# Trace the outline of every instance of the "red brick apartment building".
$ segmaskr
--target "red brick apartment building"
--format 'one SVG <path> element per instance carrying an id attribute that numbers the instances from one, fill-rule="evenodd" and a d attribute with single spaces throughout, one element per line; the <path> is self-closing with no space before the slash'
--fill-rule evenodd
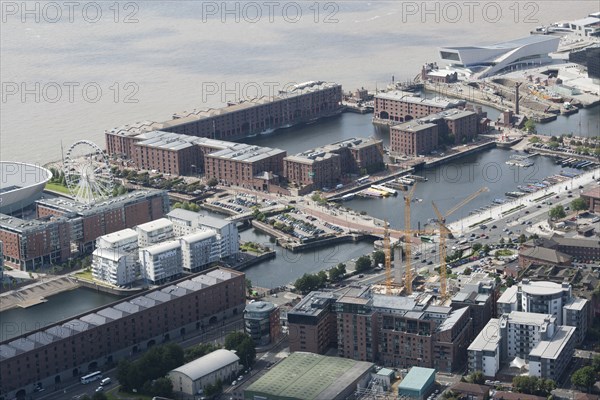
<path id="1" fill-rule="evenodd" d="M 581 194 L 581 196 L 588 204 L 588 208 L 590 212 L 600 213 L 600 187 L 596 187 Z"/>
<path id="2" fill-rule="evenodd" d="M 325 187 L 334 187 L 338 182 L 341 176 L 340 156 L 336 154 L 320 152 L 314 152 L 312 153 L 285 157 L 283 173 L 287 180 L 301 187 L 306 187 L 307 192 Z"/>
<path id="3" fill-rule="evenodd" d="M 380 93 L 375 96 L 374 117 L 372 121 L 382 123 L 395 123 L 404 122 L 423 117 L 446 110 L 463 106 L 467 103 L 463 100 L 456 100 L 437 98 L 429 99 L 415 96 L 414 94 L 400 91 L 389 91 L 391 92 Z"/>
<path id="4" fill-rule="evenodd" d="M 142 190 L 133 192 L 92 205 L 85 205 L 69 199 L 61 198 L 44 199 L 36 201 L 38 218 L 43 218 L 51 215 L 68 217 L 71 236 L 82 252 L 92 251 L 95 240 L 100 236 L 161 218 L 168 212 L 170 207 L 167 192 L 160 190 Z"/>
<path id="5" fill-rule="evenodd" d="M 129 140 L 134 140 L 132 159 L 136 167 L 150 171 L 155 170 L 161 173 L 175 175 L 181 175 L 200 174 L 204 169 L 204 161 L 207 154 L 235 146 L 235 142 L 230 142 L 160 131 L 154 131 L 141 134 Z"/>
<path id="6" fill-rule="evenodd" d="M 465 143 L 475 138 L 479 132 L 479 124 L 480 116 L 475 112 L 467 110 L 450 110 L 440 113 L 447 128 L 448 133 L 454 135 L 455 139 L 455 144 Z"/>
<path id="7" fill-rule="evenodd" d="M 336 317 L 333 308 L 336 298 L 333 293 L 323 292 L 311 292 L 302 299 L 293 309 L 288 312 L 288 331 L 290 350 L 291 352 L 300 351 L 323 354 L 331 347 L 335 347 L 337 342 L 336 321 Z"/>
<path id="8" fill-rule="evenodd" d="M 352 288 L 342 296 L 327 293 L 328 298 L 323 298 L 323 293 L 312 292 L 288 313 L 291 351 L 309 351 L 323 354 L 337 342 L 338 354 L 342 357 L 351 358 L 356 360 L 378 362 L 390 367 L 403 368 L 418 366 L 436 369 L 440 371 L 449 372 L 463 368 L 467 362 L 467 348 L 473 336 L 471 320 L 468 307 L 454 310 L 450 307 L 433 305 L 433 296 L 422 293 L 414 297 L 385 296 L 371 293 L 367 287 Z M 335 316 L 335 322 L 328 320 L 330 316 Z"/>
<path id="9" fill-rule="evenodd" d="M 20 336 L 0 343 L 0 375 L 2 379 L 0 397 L 7 399 L 22 398 L 33 393 L 34 387 L 39 384 L 43 387 L 52 387 L 118 362 L 152 346 L 192 334 L 198 334 L 228 318 L 242 314 L 245 306 L 245 274 L 227 268 L 217 267 L 142 294 L 110 304 L 35 331 L 25 332 Z"/>
<path id="10" fill-rule="evenodd" d="M 134 137 L 142 133 L 157 130 L 200 137 L 225 140 L 235 140 L 266 131 L 301 123 L 341 113 L 342 86 L 318 81 L 297 85 L 273 97 L 263 97 L 234 104 L 218 109 L 194 110 L 190 112 L 183 112 L 174 114 L 173 119 L 165 122 L 143 122 L 105 132 L 107 150 L 110 155 L 119 154 L 132 158 Z"/>
<path id="11" fill-rule="evenodd" d="M 433 123 L 425 123 L 415 120 L 390 127 L 390 148 L 392 152 L 399 154 L 414 156 L 428 154 L 439 146 L 438 129 L 438 125 Z"/>
<path id="12" fill-rule="evenodd" d="M 279 149 L 249 145 L 240 143 L 226 149 L 211 153 L 206 155 L 204 164 L 205 174 L 207 178 L 216 178 L 223 183 L 240 186 L 257 190 L 266 190 L 260 177 L 262 173 L 271 173 L 280 176 L 283 172 L 283 161 L 286 156 L 286 151 Z"/>
<path id="13" fill-rule="evenodd" d="M 68 261 L 71 254 L 70 247 L 70 225 L 67 218 L 50 216 L 39 220 L 24 220 L 11 216 L 0 214 L 0 242 L 3 242 L 4 262 L 7 266 L 26 271 L 34 270 L 46 265 L 59 264 Z"/>
<path id="14" fill-rule="evenodd" d="M 299 187 L 303 188 L 302 193 L 325 187 L 332 187 L 346 174 L 358 173 L 365 170 L 369 173 L 383 169 L 384 165 L 382 140 L 362 138 L 353 138 L 334 143 L 318 148 L 306 151 L 293 156 L 289 156 L 284 159 L 284 175 L 289 182 Z"/>

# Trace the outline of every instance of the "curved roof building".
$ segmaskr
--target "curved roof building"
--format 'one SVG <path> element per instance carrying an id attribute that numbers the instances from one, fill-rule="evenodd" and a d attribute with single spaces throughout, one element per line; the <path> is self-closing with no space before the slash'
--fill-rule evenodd
<path id="1" fill-rule="evenodd" d="M 439 50 L 441 59 L 448 62 L 453 67 L 465 68 L 480 78 L 491 76 L 502 72 L 521 67 L 539 65 L 550 63 L 553 60 L 549 57 L 549 53 L 556 52 L 560 41 L 560 37 L 541 35 L 534 35 L 510 41 L 484 46 L 444 47 Z"/>
<path id="2" fill-rule="evenodd" d="M 7 214 L 19 209 L 26 207 L 39 198 L 46 184 L 52 177 L 52 173 L 47 169 L 37 165 L 17 162 L 0 161 L 0 213 Z"/>

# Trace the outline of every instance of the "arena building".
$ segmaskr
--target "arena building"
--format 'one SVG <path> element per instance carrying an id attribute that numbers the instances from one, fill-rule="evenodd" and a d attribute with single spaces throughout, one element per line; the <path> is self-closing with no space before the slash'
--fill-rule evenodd
<path id="1" fill-rule="evenodd" d="M 47 169 L 37 165 L 15 162 L 0 161 L 0 213 L 5 214 L 9 214 L 15 211 L 20 210 L 30 205 L 41 196 L 43 190 L 46 184 L 52 177 L 52 173 Z"/>

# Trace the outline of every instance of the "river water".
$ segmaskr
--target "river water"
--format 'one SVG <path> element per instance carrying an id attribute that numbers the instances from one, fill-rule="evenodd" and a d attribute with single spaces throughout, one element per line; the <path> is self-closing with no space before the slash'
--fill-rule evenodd
<path id="1" fill-rule="evenodd" d="M 61 143 L 66 150 L 75 140 L 90 139 L 104 148 L 104 130 L 138 121 L 168 119 L 174 112 L 202 107 L 220 107 L 227 101 L 255 95 L 268 95 L 269 81 L 281 89 L 286 83 L 319 80 L 340 82 L 347 91 L 362 86 L 372 89 L 385 86 L 393 75 L 397 81 L 412 80 L 424 62 L 438 61 L 438 48 L 442 46 L 487 44 L 525 36 L 537 26 L 567 19 L 578 19 L 599 10 L 597 1 L 559 2 L 546 0 L 533 2 L 439 2 L 385 1 L 279 2 L 273 12 L 268 10 L 268 2 L 155 1 L 135 2 L 96 2 L 85 5 L 100 5 L 101 11 L 80 4 L 71 16 L 65 2 L 34 2 L 27 6 L 35 11 L 24 14 L 25 2 L 14 2 L 15 10 L 4 12 L 0 40 L 0 65 L 2 84 L 2 117 L 0 121 L 0 159 L 41 163 L 61 159 Z M 578 119 L 577 114 L 564 120 L 569 123 L 559 130 L 578 132 Z M 65 5 L 58 19 L 55 5 Z M 589 130 L 598 126 L 597 118 Z"/>

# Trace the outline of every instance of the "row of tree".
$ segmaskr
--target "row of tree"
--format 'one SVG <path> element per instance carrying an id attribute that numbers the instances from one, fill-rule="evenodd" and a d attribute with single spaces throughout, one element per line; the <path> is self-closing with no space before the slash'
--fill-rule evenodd
<path id="1" fill-rule="evenodd" d="M 131 392 L 135 389 L 140 393 L 155 396 L 169 397 L 172 393 L 172 384 L 170 380 L 165 377 L 168 372 L 184 364 L 184 352 L 180 345 L 172 343 L 154 347 L 149 350 L 139 359 L 135 361 L 123 360 L 119 362 L 117 370 L 117 378 L 122 387 L 122 391 Z"/>

